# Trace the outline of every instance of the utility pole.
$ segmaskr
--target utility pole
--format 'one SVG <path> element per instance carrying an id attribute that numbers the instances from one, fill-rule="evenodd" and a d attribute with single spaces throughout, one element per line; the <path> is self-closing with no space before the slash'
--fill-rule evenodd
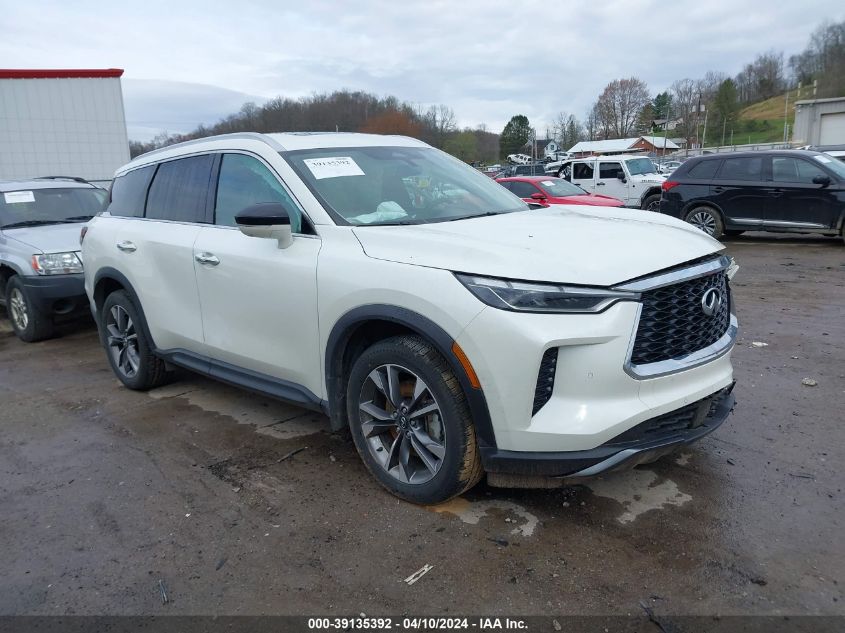
<path id="1" fill-rule="evenodd" d="M 707 121 L 707 118 L 708 112 L 705 105 L 705 113 L 704 126 L 702 138 L 702 143 L 701 148 L 703 151 L 703 149 L 706 144 Z"/>
<path id="2" fill-rule="evenodd" d="M 784 120 L 784 130 L 783 141 L 785 145 L 788 141 L 788 111 L 789 91 L 787 87 L 785 97 Z"/>
<path id="3" fill-rule="evenodd" d="M 723 117 L 723 130 L 721 144 L 723 147 L 725 143 L 726 125 L 726 121 L 727 121 L 726 117 Z"/>

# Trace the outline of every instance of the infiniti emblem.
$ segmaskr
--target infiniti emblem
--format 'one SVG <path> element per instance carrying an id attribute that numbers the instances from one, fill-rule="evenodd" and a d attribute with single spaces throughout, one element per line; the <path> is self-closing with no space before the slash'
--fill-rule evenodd
<path id="1" fill-rule="evenodd" d="M 722 301 L 722 297 L 719 291 L 715 288 L 710 288 L 703 294 L 701 302 L 702 311 L 708 316 L 713 316 L 718 311 L 721 306 Z"/>

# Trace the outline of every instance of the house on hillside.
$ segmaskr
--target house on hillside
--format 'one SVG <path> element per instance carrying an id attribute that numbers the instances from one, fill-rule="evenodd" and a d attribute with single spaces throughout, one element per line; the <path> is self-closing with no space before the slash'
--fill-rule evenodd
<path id="1" fill-rule="evenodd" d="M 546 152 L 545 153 L 546 148 L 549 144 L 554 142 L 553 139 L 537 139 L 536 144 L 531 140 L 524 144 L 520 151 L 521 152 L 538 159 L 542 159 Z"/>
<path id="2" fill-rule="evenodd" d="M 576 157 L 599 155 L 607 155 L 643 152 L 647 154 L 661 156 L 665 153 L 677 151 L 680 147 L 671 140 L 653 136 L 640 136 L 640 137 L 594 141 L 582 141 L 573 146 L 568 152 Z"/>

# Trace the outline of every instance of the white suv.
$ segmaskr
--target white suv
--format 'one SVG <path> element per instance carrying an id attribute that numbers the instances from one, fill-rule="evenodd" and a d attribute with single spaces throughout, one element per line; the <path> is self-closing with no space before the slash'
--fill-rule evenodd
<path id="1" fill-rule="evenodd" d="M 590 193 L 607 195 L 623 200 L 626 206 L 652 211 L 658 211 L 661 197 L 661 185 L 666 180 L 665 176 L 657 173 L 657 168 L 650 158 L 639 155 L 614 155 L 610 156 L 586 157 L 549 163 L 545 168 L 547 174 L 554 175 L 569 181 Z"/>
<path id="2" fill-rule="evenodd" d="M 291 133 L 226 135 L 179 144 L 141 156 L 116 172 L 109 209 L 91 221 L 84 238 L 85 285 L 112 368 L 126 387 L 143 390 L 161 383 L 169 363 L 328 413 L 334 428 L 348 427 L 364 463 L 382 484 L 403 499 L 431 504 L 461 493 L 487 473 L 493 485 L 532 485 L 581 477 L 652 460 L 711 431 L 726 418 L 733 405 L 730 354 L 738 330 L 727 280 L 733 269 L 718 242 L 684 222 L 659 214 L 574 207 L 532 209 L 504 188 L 458 160 L 419 141 L 399 136 Z"/>

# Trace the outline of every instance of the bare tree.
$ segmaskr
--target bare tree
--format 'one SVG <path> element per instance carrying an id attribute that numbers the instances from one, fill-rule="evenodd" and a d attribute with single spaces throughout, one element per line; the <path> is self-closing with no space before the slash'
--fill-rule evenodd
<path id="1" fill-rule="evenodd" d="M 599 119 L 603 128 L 607 130 L 607 137 L 618 138 L 628 137 L 636 131 L 641 109 L 651 101 L 647 85 L 640 79 L 631 76 L 631 78 L 614 80 L 606 86 L 597 103 Z"/>
<path id="2" fill-rule="evenodd" d="M 681 119 L 681 132 L 689 143 L 696 137 L 695 131 L 698 120 L 697 116 L 699 101 L 699 92 L 697 82 L 686 77 L 685 79 L 677 80 L 670 85 L 670 91 L 672 98 L 672 117 Z"/>
<path id="3" fill-rule="evenodd" d="M 553 124 L 553 136 L 562 150 L 566 151 L 578 142 L 583 139 L 583 129 L 579 120 L 572 114 L 564 112 L 560 112 L 556 117 Z"/>

